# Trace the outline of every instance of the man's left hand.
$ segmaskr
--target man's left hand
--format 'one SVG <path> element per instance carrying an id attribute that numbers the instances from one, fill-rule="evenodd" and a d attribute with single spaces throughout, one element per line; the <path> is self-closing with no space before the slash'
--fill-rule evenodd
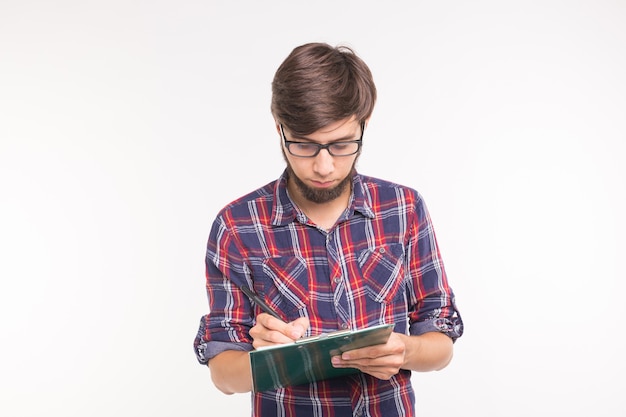
<path id="1" fill-rule="evenodd" d="M 405 358 L 406 346 L 402 336 L 398 333 L 392 333 L 388 339 L 387 343 L 348 351 L 339 356 L 334 356 L 332 359 L 333 366 L 339 368 L 356 368 L 379 379 L 386 380 L 397 374 L 404 364 Z"/>

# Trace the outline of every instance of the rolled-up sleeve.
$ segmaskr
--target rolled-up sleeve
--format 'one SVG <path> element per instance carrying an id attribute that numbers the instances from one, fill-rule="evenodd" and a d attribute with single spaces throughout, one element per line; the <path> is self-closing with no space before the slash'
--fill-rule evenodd
<path id="1" fill-rule="evenodd" d="M 209 313 L 201 318 L 197 334 L 194 341 L 194 350 L 199 363 L 206 364 L 211 358 L 224 351 L 228 350 L 249 351 L 253 349 L 252 342 L 249 332 L 254 323 L 253 313 L 248 299 L 239 287 L 246 284 L 248 272 L 240 254 L 240 249 L 230 235 L 223 218 L 218 217 L 212 227 L 207 246 L 206 261 L 206 287 L 209 304 Z"/>
<path id="2" fill-rule="evenodd" d="M 407 253 L 407 258 L 412 284 L 410 294 L 412 307 L 409 312 L 409 334 L 414 335 L 419 335 L 429 332 L 441 332 L 447 335 L 454 341 L 463 335 L 464 326 L 461 316 L 456 306 L 453 292 L 449 285 L 430 216 L 423 201 L 420 196 L 416 205 L 416 215 L 411 225 L 411 237 Z"/>
<path id="3" fill-rule="evenodd" d="M 214 341 L 203 341 L 203 338 L 205 318 L 203 317 L 199 326 L 198 337 L 196 337 L 194 344 L 194 348 L 198 362 L 203 365 L 206 365 L 210 359 L 222 352 L 229 350 L 246 351 L 250 351 L 254 349 L 251 343 L 238 343 Z"/>

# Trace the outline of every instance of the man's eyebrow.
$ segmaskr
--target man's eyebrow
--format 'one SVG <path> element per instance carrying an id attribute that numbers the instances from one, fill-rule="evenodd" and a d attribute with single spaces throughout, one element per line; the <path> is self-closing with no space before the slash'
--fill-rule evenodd
<path id="1" fill-rule="evenodd" d="M 358 140 L 358 131 L 357 133 L 353 135 L 349 135 L 326 142 L 326 143 L 330 143 L 347 141 L 351 141 Z M 291 139 L 291 140 L 296 140 L 309 142 L 316 143 L 321 143 L 307 137 L 294 134 L 290 132 Z M 286 139 L 289 141 L 290 139 Z"/>

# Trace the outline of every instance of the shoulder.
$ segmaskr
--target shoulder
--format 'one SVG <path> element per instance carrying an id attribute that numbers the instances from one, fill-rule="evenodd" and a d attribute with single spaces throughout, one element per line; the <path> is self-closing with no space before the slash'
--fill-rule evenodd
<path id="1" fill-rule="evenodd" d="M 422 204 L 423 199 L 420 193 L 414 188 L 394 182 L 370 176 L 359 174 L 361 184 L 365 193 L 370 195 L 375 194 L 379 196 L 378 199 L 387 200 L 402 200 L 406 204 Z"/>
<path id="2" fill-rule="evenodd" d="M 275 191 L 277 184 L 279 180 L 275 180 L 246 194 L 232 201 L 221 208 L 216 217 L 218 218 L 236 218 L 244 216 L 249 218 L 251 210 L 259 210 L 263 211 L 267 209 L 271 211 L 271 207 L 274 201 Z"/>

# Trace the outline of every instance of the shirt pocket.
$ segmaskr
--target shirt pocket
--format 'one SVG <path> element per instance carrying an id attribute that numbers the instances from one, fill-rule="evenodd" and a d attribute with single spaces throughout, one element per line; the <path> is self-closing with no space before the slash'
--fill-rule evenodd
<path id="1" fill-rule="evenodd" d="M 255 274 L 254 283 L 256 290 L 265 300 L 268 304 L 288 320 L 292 320 L 300 316 L 299 311 L 306 308 L 309 300 L 309 275 L 304 261 L 294 256 L 287 257 L 277 257 L 265 259 L 262 264 L 261 270 L 259 274 Z"/>
<path id="2" fill-rule="evenodd" d="M 400 289 L 404 281 L 404 245 L 399 243 L 378 246 L 372 250 L 368 249 L 360 253 L 357 259 L 364 281 L 365 292 L 376 302 L 389 304 L 401 293 Z"/>

